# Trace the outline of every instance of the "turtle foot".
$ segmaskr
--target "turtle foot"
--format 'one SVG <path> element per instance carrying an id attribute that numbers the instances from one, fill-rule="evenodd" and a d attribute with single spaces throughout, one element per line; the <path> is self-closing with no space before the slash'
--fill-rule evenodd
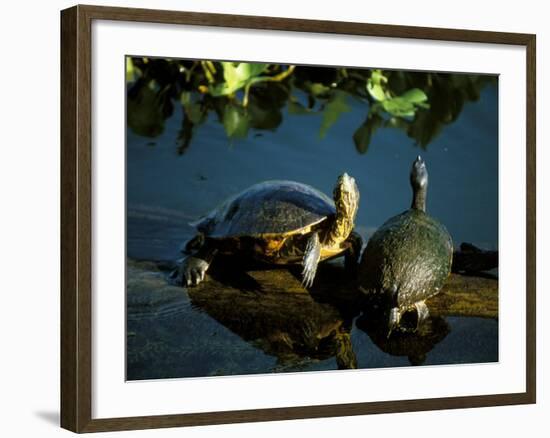
<path id="1" fill-rule="evenodd" d="M 302 284 L 306 289 L 312 286 L 316 274 L 318 263 L 319 263 L 321 247 L 319 237 L 317 233 L 313 233 L 308 241 L 304 255 L 302 263 L 303 267 L 302 276 Z"/>
<path id="2" fill-rule="evenodd" d="M 302 286 L 305 288 L 310 288 L 313 284 L 314 279 L 316 274 L 316 267 L 312 269 L 304 268 L 304 269 L 302 273 L 303 278 L 302 279 Z"/>
<path id="3" fill-rule="evenodd" d="M 417 324 L 416 329 L 417 331 L 428 318 L 429 316 L 429 310 L 425 302 L 421 301 L 414 304 L 417 311 Z"/>
<path id="4" fill-rule="evenodd" d="M 398 307 L 393 307 L 390 311 L 388 327 L 388 333 L 387 338 L 389 339 L 393 331 L 397 329 L 398 328 L 400 323 L 401 315 L 400 311 Z"/>
<path id="5" fill-rule="evenodd" d="M 200 282 L 204 280 L 206 272 L 209 266 L 209 264 L 205 260 L 193 256 L 189 256 L 183 260 L 182 264 L 179 271 L 179 279 L 181 284 L 187 286 L 197 286 Z"/>

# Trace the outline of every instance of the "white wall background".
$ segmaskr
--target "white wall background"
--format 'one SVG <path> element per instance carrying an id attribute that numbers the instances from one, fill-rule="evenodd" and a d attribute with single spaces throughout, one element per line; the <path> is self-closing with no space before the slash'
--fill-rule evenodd
<path id="1" fill-rule="evenodd" d="M 26 436 L 54 437 L 70 434 L 58 428 L 59 380 L 59 38 L 59 10 L 73 5 L 71 1 L 55 0 L 44 2 L 29 0 L 4 2 L 0 19 L 0 275 L 0 435 L 9 437 Z M 316 435 L 321 436 L 337 436 L 349 433 L 376 436 L 382 434 L 430 437 L 435 436 L 457 437 L 490 435 L 505 436 L 541 436 L 548 432 L 549 386 L 543 369 L 550 363 L 548 349 L 542 349 L 550 326 L 543 320 L 546 307 L 544 293 L 550 281 L 544 247 L 550 247 L 550 231 L 543 225 L 550 223 L 550 208 L 547 203 L 549 178 L 542 171 L 550 165 L 550 154 L 542 148 L 547 141 L 550 93 L 545 81 L 550 75 L 547 57 L 550 36 L 544 2 L 532 0 L 509 2 L 463 0 L 454 2 L 396 0 L 365 2 L 351 0 L 303 2 L 294 0 L 252 1 L 195 0 L 181 1 L 112 0 L 108 2 L 89 1 L 94 4 L 336 20 L 537 33 L 538 116 L 538 182 L 538 404 L 533 406 L 505 407 L 236 425 L 105 434 L 105 436 L 144 436 L 233 437 L 263 436 L 267 437 Z"/>

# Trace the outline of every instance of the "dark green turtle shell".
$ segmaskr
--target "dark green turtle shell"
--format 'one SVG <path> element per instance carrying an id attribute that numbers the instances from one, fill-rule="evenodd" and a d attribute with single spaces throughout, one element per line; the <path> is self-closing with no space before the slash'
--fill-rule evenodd
<path id="1" fill-rule="evenodd" d="M 411 306 L 415 303 L 426 299 L 438 293 L 450 273 L 453 250 L 452 239 L 445 227 L 436 220 L 421 210 L 411 209 L 390 219 L 379 228 L 370 239 L 361 259 L 360 268 L 361 287 L 365 293 L 387 293 L 398 307 L 403 308 Z"/>
<path id="2" fill-rule="evenodd" d="M 227 238 L 243 236 L 264 236 L 283 235 L 296 232 L 304 228 L 320 222 L 336 212 L 334 202 L 323 193 L 306 184 L 290 181 L 266 181 L 255 185 L 229 199 L 202 219 L 192 224 L 199 231 L 212 238 Z"/>

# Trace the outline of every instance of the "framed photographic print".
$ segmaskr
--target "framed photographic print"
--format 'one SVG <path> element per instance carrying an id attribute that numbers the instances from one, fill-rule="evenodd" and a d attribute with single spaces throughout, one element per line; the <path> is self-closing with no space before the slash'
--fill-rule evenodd
<path id="1" fill-rule="evenodd" d="M 75 5 L 61 12 L 62 209 L 61 410 L 62 427 L 78 432 L 135 429 L 535 403 L 535 35 Z"/>

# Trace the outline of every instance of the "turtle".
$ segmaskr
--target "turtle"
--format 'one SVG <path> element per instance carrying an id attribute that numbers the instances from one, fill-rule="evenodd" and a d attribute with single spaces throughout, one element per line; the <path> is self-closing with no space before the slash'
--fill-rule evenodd
<path id="1" fill-rule="evenodd" d="M 430 315 L 425 301 L 440 292 L 445 281 L 450 274 L 453 254 L 453 244 L 451 236 L 444 225 L 426 213 L 426 203 L 428 183 L 428 174 L 426 164 L 419 155 L 411 166 L 410 181 L 413 192 L 411 208 L 387 220 L 370 238 L 362 255 L 358 270 L 359 289 L 371 298 L 377 298 L 389 306 L 388 338 L 394 329 L 399 328 L 404 331 L 409 330 L 417 330 L 420 325 Z M 416 324 L 400 326 L 401 318 L 407 311 L 416 311 Z"/>
<path id="2" fill-rule="evenodd" d="M 190 225 L 196 228 L 197 234 L 185 244 L 182 250 L 185 256 L 179 268 L 176 281 L 187 286 L 195 286 L 205 279 L 205 274 L 216 254 L 248 256 L 257 261 L 275 265 L 286 265 L 299 264 L 303 266 L 302 283 L 306 288 L 312 286 L 319 261 L 345 255 L 345 266 L 350 267 L 357 266 L 362 245 L 361 237 L 353 230 L 359 203 L 359 191 L 354 178 L 345 173 L 338 177 L 333 192 L 333 200 L 320 191 L 304 183 L 284 180 L 274 180 L 258 183 L 227 200 L 208 214 Z"/>

